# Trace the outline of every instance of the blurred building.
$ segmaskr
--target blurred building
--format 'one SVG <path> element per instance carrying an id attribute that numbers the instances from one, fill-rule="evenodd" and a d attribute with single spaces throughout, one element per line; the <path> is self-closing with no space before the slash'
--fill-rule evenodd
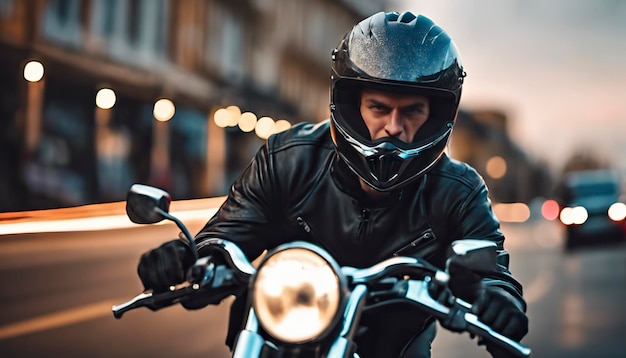
<path id="1" fill-rule="evenodd" d="M 278 120 L 315 122 L 328 118 L 330 54 L 342 35 L 358 20 L 385 8 L 385 0 L 176 0 L 0 0 L 0 195 L 0 211 L 44 208 L 123 200 L 129 186 L 136 182 L 149 183 L 169 190 L 176 199 L 223 195 L 265 139 L 253 129 L 244 133 L 236 122 L 220 127 L 214 119 L 218 109 L 239 117 L 246 112 L 254 118 L 270 117 L 275 124 Z M 533 162 L 507 137 L 506 114 L 488 110 L 461 113 L 451 141 L 451 155 L 476 167 L 485 178 L 495 200 L 503 202 L 528 201 L 550 186 L 543 167 Z M 38 62 L 33 75 L 24 73 L 30 61 Z"/>
<path id="2" fill-rule="evenodd" d="M 531 158 L 517 145 L 509 138 L 507 125 L 508 119 L 506 112 L 492 109 L 482 110 L 460 110 L 450 142 L 450 155 L 456 159 L 466 162 L 474 167 L 483 177 L 489 188 L 492 199 L 498 202 L 523 202 L 527 203 L 538 197 L 549 197 L 552 186 L 552 180 L 546 163 L 537 162 Z"/>
<path id="3" fill-rule="evenodd" d="M 228 107 L 238 113 L 251 112 L 256 118 L 267 117 L 291 122 L 322 120 L 328 116 L 329 54 L 343 34 L 357 21 L 384 8 L 384 0 L 238 0 L 0 0 L 0 197 L 0 211 L 43 208 L 122 200 L 131 183 L 142 182 L 159 186 L 171 191 L 175 199 L 222 195 L 264 140 L 251 132 L 244 132 L 235 126 L 220 127 L 213 121 L 216 110 Z M 25 66 L 35 73 L 26 75 Z"/>

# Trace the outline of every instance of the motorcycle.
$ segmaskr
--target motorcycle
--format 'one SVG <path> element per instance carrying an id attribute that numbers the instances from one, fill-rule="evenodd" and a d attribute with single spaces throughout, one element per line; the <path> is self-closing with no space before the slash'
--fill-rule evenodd
<path id="1" fill-rule="evenodd" d="M 201 295 L 206 302 L 217 304 L 224 298 L 248 287 L 247 317 L 232 349 L 232 356 L 236 358 L 267 357 L 297 357 L 306 352 L 315 352 L 313 356 L 333 358 L 358 357 L 354 340 L 362 313 L 370 305 L 393 304 L 402 301 L 408 302 L 435 317 L 444 328 L 456 332 L 467 332 L 499 346 L 516 357 L 529 357 L 532 352 L 529 348 L 500 334 L 484 323 L 473 313 L 471 304 L 453 295 L 442 303 L 431 295 L 433 285 L 445 290 L 451 278 L 448 270 L 441 270 L 425 261 L 414 257 L 396 256 L 366 268 L 341 267 L 324 248 L 305 242 L 292 242 L 281 245 L 267 252 L 255 267 L 237 245 L 227 240 L 213 238 L 202 242 L 202 249 L 210 252 L 209 256 L 199 258 L 196 244 L 185 225 L 178 219 L 169 213 L 170 195 L 161 189 L 134 183 L 127 196 L 126 212 L 132 223 L 151 224 L 167 219 L 176 223 L 193 251 L 196 261 L 187 273 L 187 282 L 170 288 L 168 292 L 145 292 L 122 304 L 112 307 L 114 318 L 121 318 L 125 312 L 142 307 L 155 311 L 179 303 L 184 304 Z M 489 271 L 496 263 L 496 248 L 493 242 L 465 239 L 452 243 L 453 255 L 448 262 L 474 272 Z"/>

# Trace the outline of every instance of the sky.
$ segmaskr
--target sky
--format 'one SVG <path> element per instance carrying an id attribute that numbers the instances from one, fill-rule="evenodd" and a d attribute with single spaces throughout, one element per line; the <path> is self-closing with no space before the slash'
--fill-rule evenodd
<path id="1" fill-rule="evenodd" d="M 445 29 L 454 40 L 460 52 L 468 76 L 464 84 L 461 105 L 465 108 L 494 108 L 506 111 L 509 119 L 509 136 L 535 160 L 546 162 L 554 172 L 560 170 L 565 162 L 575 151 L 588 150 L 611 163 L 626 174 L 626 20 L 626 1 L 618 0 L 389 0 L 388 11 L 410 11 L 426 15 Z"/>

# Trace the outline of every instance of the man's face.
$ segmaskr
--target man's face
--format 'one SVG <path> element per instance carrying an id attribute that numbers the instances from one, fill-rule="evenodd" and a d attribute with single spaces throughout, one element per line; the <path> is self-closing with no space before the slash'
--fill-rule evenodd
<path id="1" fill-rule="evenodd" d="M 361 94 L 360 105 L 360 112 L 369 131 L 372 141 L 384 137 L 395 137 L 407 143 L 411 143 L 417 131 L 427 120 L 430 112 L 429 101 L 426 96 L 415 94 L 402 94 L 369 89 L 364 89 Z"/>

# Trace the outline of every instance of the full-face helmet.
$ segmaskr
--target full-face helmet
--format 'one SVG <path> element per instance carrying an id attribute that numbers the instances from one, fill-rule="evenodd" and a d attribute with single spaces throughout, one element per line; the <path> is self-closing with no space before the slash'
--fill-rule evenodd
<path id="1" fill-rule="evenodd" d="M 370 186 L 379 191 L 392 191 L 419 177 L 434 165 L 444 152 L 456 118 L 465 74 L 459 53 L 453 41 L 446 32 L 427 17 L 410 13 L 380 12 L 362 21 L 346 34 L 332 54 L 331 95 L 331 134 L 338 154 L 357 175 Z M 410 144 L 393 137 L 388 137 L 372 140 L 359 110 L 360 93 L 363 88 L 371 88 L 385 91 L 420 94 L 429 98 L 430 116 L 423 126 L 419 129 Z"/>

